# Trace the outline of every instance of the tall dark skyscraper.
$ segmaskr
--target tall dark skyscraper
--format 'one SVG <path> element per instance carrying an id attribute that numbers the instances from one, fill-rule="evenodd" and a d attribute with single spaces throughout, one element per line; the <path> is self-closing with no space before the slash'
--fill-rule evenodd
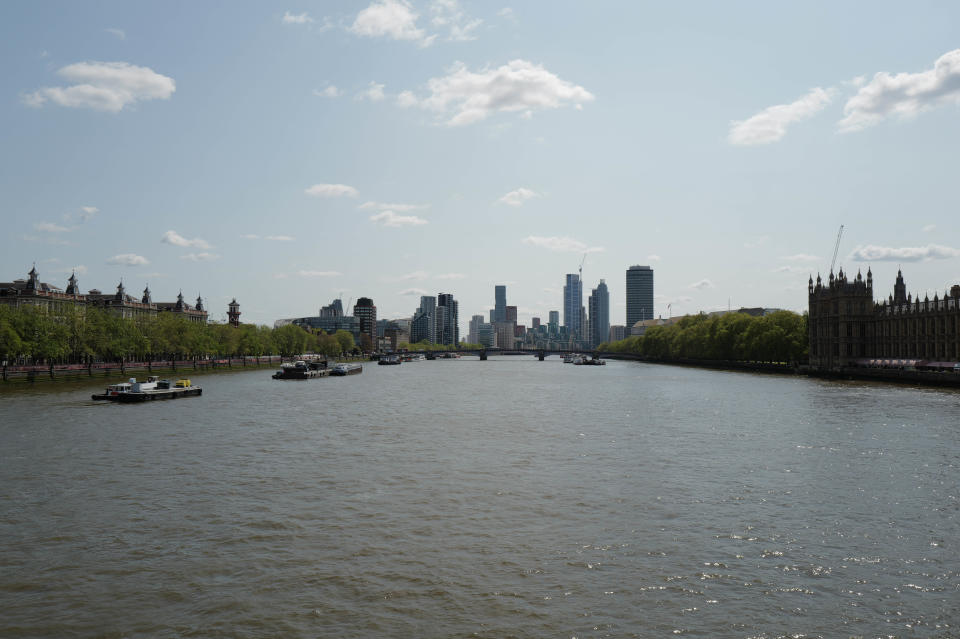
<path id="1" fill-rule="evenodd" d="M 359 344 L 362 348 L 366 349 L 370 348 L 375 349 L 377 344 L 377 314 L 376 307 L 370 298 L 362 297 L 357 300 L 353 310 L 354 316 L 358 318 L 360 323 L 361 342 L 365 335 L 370 342 L 367 344 Z"/>
<path id="2" fill-rule="evenodd" d="M 452 294 L 441 293 L 438 295 L 436 336 L 438 344 L 455 345 L 459 343 L 458 303 Z"/>
<path id="3" fill-rule="evenodd" d="M 493 318 L 493 322 L 501 322 L 506 321 L 506 285 L 495 285 L 495 305 Z"/>
<path id="4" fill-rule="evenodd" d="M 582 336 L 582 327 L 581 323 L 582 313 L 582 285 L 578 274 L 566 274 L 566 283 L 563 289 L 563 324 L 567 329 L 570 336 L 574 339 L 580 339 Z"/>
<path id="5" fill-rule="evenodd" d="M 589 308 L 590 345 L 594 347 L 608 339 L 609 331 L 609 292 L 604 280 L 601 279 L 599 285 L 593 290 L 588 302 Z"/>
<path id="6" fill-rule="evenodd" d="M 648 266 L 633 265 L 626 272 L 626 330 L 629 332 L 636 322 L 654 318 L 654 271 Z"/>

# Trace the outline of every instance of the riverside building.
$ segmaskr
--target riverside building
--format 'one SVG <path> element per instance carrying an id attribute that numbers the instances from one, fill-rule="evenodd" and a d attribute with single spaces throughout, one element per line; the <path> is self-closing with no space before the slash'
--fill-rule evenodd
<path id="1" fill-rule="evenodd" d="M 654 318 L 654 270 L 648 266 L 633 265 L 626 270 L 626 327 L 630 328 L 640 321 Z"/>
<path id="2" fill-rule="evenodd" d="M 605 280 L 601 279 L 599 284 L 592 292 L 588 301 L 589 309 L 590 346 L 594 347 L 607 340 L 609 333 L 610 326 L 609 321 L 609 293 L 606 285 Z"/>
<path id="3" fill-rule="evenodd" d="M 583 312 L 582 303 L 582 284 L 578 274 L 566 274 L 566 282 L 563 289 L 563 326 L 566 328 L 571 339 L 578 340 L 582 337 L 582 316 Z"/>
<path id="4" fill-rule="evenodd" d="M 831 272 L 826 283 L 818 276 L 815 283 L 811 275 L 808 282 L 809 360 L 811 366 L 821 370 L 832 370 L 854 366 L 890 366 L 905 367 L 921 365 L 930 368 L 953 369 L 960 360 L 960 285 L 954 285 L 941 297 L 936 292 L 932 300 L 925 294 L 923 300 L 907 292 L 902 272 L 898 270 L 893 293 L 884 301 L 874 302 L 872 271 L 868 269 L 866 279 L 859 273 L 850 281 L 842 268 L 836 276 Z"/>

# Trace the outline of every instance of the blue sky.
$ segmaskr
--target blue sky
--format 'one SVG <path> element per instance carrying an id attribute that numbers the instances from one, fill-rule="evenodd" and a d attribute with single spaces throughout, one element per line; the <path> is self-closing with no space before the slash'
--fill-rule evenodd
<path id="1" fill-rule="evenodd" d="M 382 318 L 410 316 L 423 294 L 455 293 L 464 334 L 469 317 L 493 307 L 493 286 L 502 282 L 523 323 L 561 308 L 564 276 L 584 263 L 585 295 L 604 277 L 611 291 L 611 323 L 623 323 L 625 271 L 633 263 L 654 267 L 658 315 L 748 305 L 804 310 L 807 275 L 827 274 L 838 226 L 846 225 L 838 260 L 850 272 L 873 267 L 878 297 L 889 293 L 901 265 L 910 291 L 931 294 L 960 281 L 956 158 L 960 144 L 960 5 L 948 3 L 684 3 L 482 2 L 378 0 L 371 2 L 201 2 L 3 3 L 0 7 L 0 185 L 3 232 L 0 280 L 23 276 L 35 261 L 43 280 L 62 285 L 75 267 L 83 289 L 113 290 L 121 276 L 131 293 L 149 284 L 157 300 L 201 294 L 217 320 L 235 296 L 247 321 L 270 324 L 277 318 L 311 315 L 334 298 L 372 297 Z"/>

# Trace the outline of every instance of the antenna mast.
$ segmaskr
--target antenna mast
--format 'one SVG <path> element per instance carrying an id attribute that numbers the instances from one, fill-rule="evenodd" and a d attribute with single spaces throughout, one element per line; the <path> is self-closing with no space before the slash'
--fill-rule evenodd
<path id="1" fill-rule="evenodd" d="M 839 247 L 839 245 L 844 229 L 844 225 L 841 224 L 837 236 L 835 246 L 831 263 L 830 269 L 830 273 L 832 273 L 835 265 Z"/>

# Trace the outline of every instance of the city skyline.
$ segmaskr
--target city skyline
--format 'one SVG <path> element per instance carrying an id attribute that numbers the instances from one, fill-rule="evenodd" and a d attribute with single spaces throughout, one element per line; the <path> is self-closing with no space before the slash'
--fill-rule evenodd
<path id="1" fill-rule="evenodd" d="M 828 3 L 743 8 L 619 5 L 616 20 L 592 6 L 377 0 L 289 6 L 239 2 L 223 7 L 148 3 L 132 5 L 6 4 L 0 7 L 0 112 L 8 130 L 0 156 L 4 239 L 0 265 L 3 280 L 23 277 L 35 262 L 43 280 L 64 288 L 75 271 L 83 291 L 150 288 L 156 300 L 201 294 L 213 320 L 224 320 L 233 298 L 243 306 L 243 321 L 271 325 L 277 318 L 311 316 L 331 299 L 370 297 L 380 318 L 409 317 L 422 295 L 452 290 L 460 308 L 459 333 L 467 334 L 467 318 L 491 308 L 490 287 L 505 283 L 522 325 L 562 307 L 563 277 L 583 264 L 582 288 L 590 291 L 604 278 L 610 291 L 610 324 L 625 324 L 625 269 L 647 263 L 658 272 L 652 317 L 749 306 L 804 310 L 807 276 L 828 275 L 838 227 L 846 225 L 836 262 L 852 275 L 871 267 L 877 281 L 891 281 L 902 263 L 933 293 L 960 281 L 960 252 L 951 159 L 960 137 L 957 113 L 960 43 L 950 27 L 960 16 L 960 6 L 882 4 L 871 11 Z"/>

